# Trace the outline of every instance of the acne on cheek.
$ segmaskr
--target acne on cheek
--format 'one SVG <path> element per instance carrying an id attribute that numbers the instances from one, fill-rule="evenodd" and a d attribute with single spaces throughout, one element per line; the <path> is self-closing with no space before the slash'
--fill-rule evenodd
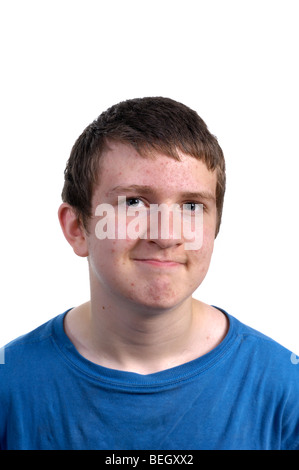
<path id="1" fill-rule="evenodd" d="M 112 247 L 110 250 L 111 253 L 113 253 L 117 250 L 116 249 Z M 115 247 L 116 242 L 114 239 L 112 242 L 113 247 L 114 245 Z"/>
<path id="2" fill-rule="evenodd" d="M 202 262 L 205 258 L 209 258 L 211 255 L 213 251 L 215 236 L 215 228 L 212 226 L 205 224 L 203 225 L 202 244 L 202 245 L 200 249 L 192 251 L 194 252 L 196 258 L 198 258 L 198 262 Z"/>

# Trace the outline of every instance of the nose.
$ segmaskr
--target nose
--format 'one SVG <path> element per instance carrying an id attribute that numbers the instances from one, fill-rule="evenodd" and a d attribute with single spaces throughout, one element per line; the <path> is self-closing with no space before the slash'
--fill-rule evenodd
<path id="1" fill-rule="evenodd" d="M 184 240 L 182 235 L 181 218 L 177 215 L 181 214 L 176 213 L 166 204 L 160 204 L 157 208 L 153 207 L 151 211 L 149 216 L 148 233 L 148 240 L 157 244 L 161 248 L 168 248 L 176 245 L 180 245 L 184 243 Z"/>

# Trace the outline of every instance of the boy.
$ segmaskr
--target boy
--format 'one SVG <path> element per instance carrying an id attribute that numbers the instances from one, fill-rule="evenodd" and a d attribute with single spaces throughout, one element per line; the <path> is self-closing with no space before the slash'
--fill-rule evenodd
<path id="1" fill-rule="evenodd" d="M 2 449 L 163 449 L 299 449 L 299 370 L 291 361 L 289 352 L 269 338 L 244 325 L 223 310 L 193 299 L 192 295 L 207 273 L 215 240 L 220 226 L 225 188 L 225 165 L 222 151 L 216 139 L 196 112 L 181 104 L 167 98 L 144 98 L 125 101 L 113 106 L 87 127 L 75 143 L 66 167 L 59 219 L 65 237 L 77 255 L 88 258 L 90 281 L 90 301 L 67 311 L 28 334 L 10 343 L 5 349 L 5 363 L 1 367 L 0 443 Z"/>

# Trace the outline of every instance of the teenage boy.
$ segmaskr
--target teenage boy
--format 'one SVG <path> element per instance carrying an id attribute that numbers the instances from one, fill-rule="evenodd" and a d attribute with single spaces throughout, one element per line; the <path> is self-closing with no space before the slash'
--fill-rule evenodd
<path id="1" fill-rule="evenodd" d="M 290 352 L 269 338 L 243 324 L 223 310 L 193 299 L 192 295 L 206 275 L 220 225 L 225 188 L 225 163 L 220 146 L 198 114 L 184 105 L 165 98 L 145 98 L 125 101 L 113 106 L 87 127 L 75 143 L 66 167 L 59 218 L 65 237 L 77 255 L 88 258 L 90 282 L 90 301 L 65 312 L 28 334 L 11 342 L 5 349 L 5 364 L 0 365 L 0 444 L 2 449 L 107 449 L 112 450 L 165 449 L 299 449 L 299 367 L 292 363 Z M 153 223 L 153 215 L 157 207 L 169 208 L 167 220 L 162 223 L 162 210 Z M 190 250 L 189 236 L 192 231 L 200 246 Z M 167 237 L 162 232 L 163 224 L 168 226 Z"/>

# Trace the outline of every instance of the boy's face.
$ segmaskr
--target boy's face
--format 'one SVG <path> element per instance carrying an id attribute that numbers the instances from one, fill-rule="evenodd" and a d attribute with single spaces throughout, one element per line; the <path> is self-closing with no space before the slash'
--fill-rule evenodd
<path id="1" fill-rule="evenodd" d="M 120 300 L 130 302 L 152 308 L 172 308 L 188 298 L 202 282 L 207 272 L 213 249 L 217 216 L 215 195 L 216 191 L 216 172 L 209 171 L 204 163 L 192 157 L 181 154 L 181 162 L 160 154 L 152 158 L 143 158 L 130 146 L 119 143 L 113 143 L 101 158 L 99 183 L 93 194 L 92 207 L 93 216 L 90 221 L 89 234 L 87 238 L 91 285 L 98 293 L 100 298 L 102 293 Z M 169 238 L 155 237 L 117 239 L 118 196 L 124 196 L 128 199 L 125 207 L 130 205 L 141 211 L 153 204 L 177 204 L 182 207 L 194 208 L 197 206 L 186 203 L 204 204 L 202 248 L 195 250 L 185 249 L 184 238 L 170 231 Z M 104 203 L 114 206 L 116 215 L 116 237 L 100 240 L 96 234 L 97 224 L 101 218 L 95 215 L 97 206 Z M 127 223 L 133 218 L 128 217 Z"/>

